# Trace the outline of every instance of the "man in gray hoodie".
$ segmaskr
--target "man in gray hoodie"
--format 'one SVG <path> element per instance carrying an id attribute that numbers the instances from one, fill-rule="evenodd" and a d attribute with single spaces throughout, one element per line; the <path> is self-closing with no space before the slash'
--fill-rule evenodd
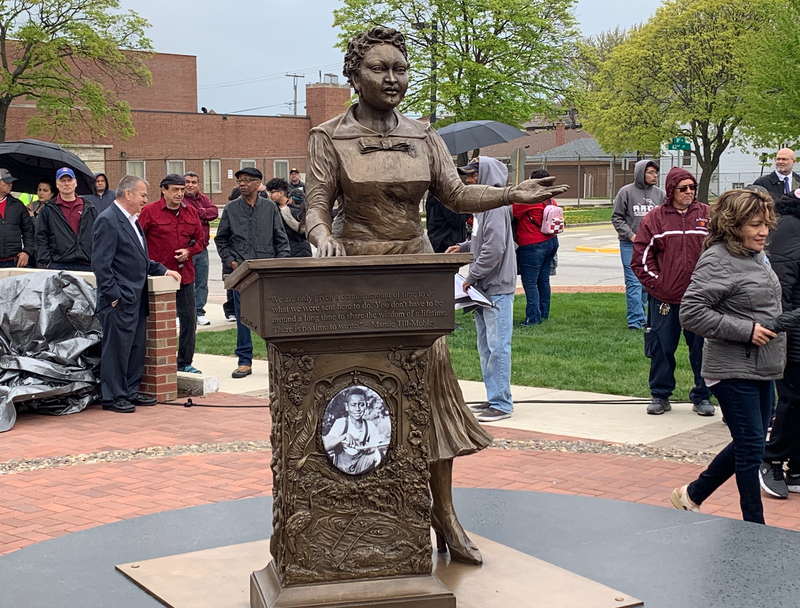
<path id="1" fill-rule="evenodd" d="M 616 197 L 612 214 L 612 223 L 619 234 L 620 250 L 625 279 L 628 329 L 635 330 L 643 328 L 646 323 L 645 309 L 647 301 L 647 294 L 630 267 L 633 250 L 633 242 L 641 220 L 650 211 L 664 202 L 666 195 L 665 191 L 658 187 L 659 167 L 654 160 L 641 160 L 636 163 L 634 171 L 634 183 L 622 187 Z"/>
<path id="2" fill-rule="evenodd" d="M 483 378 L 487 394 L 487 400 L 483 405 L 472 407 L 480 422 L 491 422 L 510 418 L 514 409 L 510 387 L 511 365 L 511 341 L 513 326 L 513 303 L 516 286 L 516 261 L 510 211 L 502 207 L 474 214 L 472 239 L 448 248 L 445 253 L 472 252 L 474 258 L 464 283 L 464 291 L 474 284 L 491 298 L 496 307 L 478 307 L 475 312 L 478 348 Z M 466 166 L 458 169 L 465 178 L 466 183 L 505 187 L 507 183 L 508 171 L 505 165 L 493 158 L 481 156 Z"/>

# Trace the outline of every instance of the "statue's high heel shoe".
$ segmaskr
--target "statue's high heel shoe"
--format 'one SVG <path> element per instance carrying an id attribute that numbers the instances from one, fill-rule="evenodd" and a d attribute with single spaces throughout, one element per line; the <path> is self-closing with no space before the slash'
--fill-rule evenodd
<path id="1" fill-rule="evenodd" d="M 436 536 L 438 552 L 442 553 L 449 550 L 451 559 L 463 563 L 478 565 L 482 564 L 482 557 L 479 550 L 469 538 L 456 518 L 454 513 L 441 518 L 433 511 L 431 517 L 431 524 Z"/>

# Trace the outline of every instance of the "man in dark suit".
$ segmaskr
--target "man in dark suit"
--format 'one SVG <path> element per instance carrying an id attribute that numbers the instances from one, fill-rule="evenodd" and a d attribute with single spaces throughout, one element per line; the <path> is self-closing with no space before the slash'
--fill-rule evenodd
<path id="1" fill-rule="evenodd" d="M 145 238 L 136 219 L 140 210 L 147 202 L 147 182 L 135 176 L 124 176 L 117 187 L 115 201 L 95 219 L 92 237 L 92 268 L 97 278 L 97 313 L 103 329 L 101 375 L 102 405 L 104 409 L 122 413 L 134 413 L 136 405 L 155 405 L 157 399 L 139 393 L 144 368 L 146 321 L 149 309 L 147 282 L 147 275 L 167 275 L 180 282 L 180 275 L 149 259 Z"/>
<path id="2" fill-rule="evenodd" d="M 775 201 L 785 194 L 791 193 L 800 188 L 800 175 L 792 170 L 796 160 L 794 152 L 790 149 L 784 148 L 777 152 L 775 162 L 775 171 L 767 175 L 758 178 L 753 183 L 766 189 Z"/>

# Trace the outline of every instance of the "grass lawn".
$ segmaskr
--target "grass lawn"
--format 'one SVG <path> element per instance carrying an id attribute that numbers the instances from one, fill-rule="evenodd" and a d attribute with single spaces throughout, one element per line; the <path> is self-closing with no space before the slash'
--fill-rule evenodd
<path id="1" fill-rule="evenodd" d="M 551 318 L 538 326 L 523 328 L 517 327 L 524 317 L 525 295 L 517 296 L 515 303 L 515 327 L 512 340 L 512 384 L 643 397 L 649 397 L 648 383 L 649 361 L 643 355 L 643 332 L 627 330 L 624 294 L 552 294 Z M 476 334 L 473 316 L 456 312 L 456 321 L 461 327 L 448 338 L 455 372 L 460 379 L 480 381 L 482 377 L 476 347 Z M 197 334 L 197 352 L 221 355 L 233 355 L 236 338 L 235 328 L 219 332 L 202 332 Z M 678 401 L 688 400 L 688 392 L 693 384 L 686 345 L 682 343 L 676 355 L 678 366 L 676 377 L 678 386 L 672 398 Z M 254 337 L 255 358 L 267 358 L 263 341 Z"/>
<path id="2" fill-rule="evenodd" d="M 569 207 L 564 209 L 564 216 L 567 226 L 577 224 L 582 224 L 604 222 L 610 222 L 613 209 L 609 207 L 605 208 L 587 207 L 582 208 L 574 207 Z"/>

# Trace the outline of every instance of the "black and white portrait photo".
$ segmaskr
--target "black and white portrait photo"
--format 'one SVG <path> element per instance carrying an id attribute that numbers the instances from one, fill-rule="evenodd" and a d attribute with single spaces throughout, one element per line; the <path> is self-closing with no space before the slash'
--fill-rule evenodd
<path id="1" fill-rule="evenodd" d="M 376 392 L 366 386 L 352 386 L 341 391 L 331 400 L 326 408 L 322 425 L 323 445 L 333 465 L 345 474 L 358 475 L 370 472 L 380 463 L 386 453 L 391 435 L 391 423 L 386 404 Z"/>

